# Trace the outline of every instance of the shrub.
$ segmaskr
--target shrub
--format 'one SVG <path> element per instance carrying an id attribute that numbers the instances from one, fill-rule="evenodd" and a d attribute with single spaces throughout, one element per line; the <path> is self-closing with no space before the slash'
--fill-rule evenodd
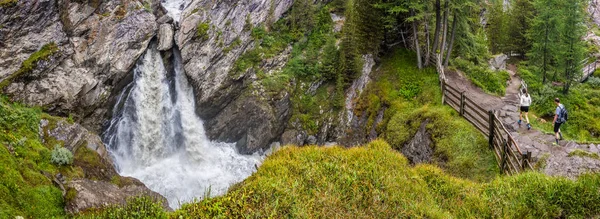
<path id="1" fill-rule="evenodd" d="M 66 148 L 59 146 L 61 145 L 56 145 L 53 151 L 52 150 L 51 159 L 52 163 L 54 163 L 58 165 L 67 165 L 72 164 L 73 160 L 73 155 L 71 151 L 70 151 Z"/>
<path id="2" fill-rule="evenodd" d="M 591 87 L 596 88 L 600 88 L 600 77 L 589 77 L 587 81 L 587 82 Z"/>
<path id="3" fill-rule="evenodd" d="M 467 60 L 459 58 L 455 58 L 453 62 L 454 65 L 464 72 L 467 77 L 476 85 L 486 91 L 500 96 L 504 96 L 505 92 L 505 88 L 506 82 L 511 76 L 505 71 L 494 72 L 485 66 L 480 66 L 473 63 Z"/>
<path id="4" fill-rule="evenodd" d="M 208 21 L 206 22 L 199 22 L 197 26 L 197 30 L 196 35 L 197 38 L 203 41 L 207 40 L 209 36 L 208 33 L 208 29 L 209 31 L 210 25 Z"/>

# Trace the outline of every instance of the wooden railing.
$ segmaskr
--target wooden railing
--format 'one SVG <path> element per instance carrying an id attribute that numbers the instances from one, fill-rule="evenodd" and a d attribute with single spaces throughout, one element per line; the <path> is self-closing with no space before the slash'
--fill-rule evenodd
<path id="1" fill-rule="evenodd" d="M 598 61 L 597 60 L 592 63 L 585 65 L 583 69 L 582 70 L 583 74 L 581 80 L 580 78 L 579 82 L 583 82 L 596 71 Z M 583 61 L 586 61 L 587 63 L 587 59 Z"/>
<path id="2" fill-rule="evenodd" d="M 483 108 L 477 103 L 465 95 L 465 92 L 457 89 L 448 84 L 441 61 L 440 55 L 436 55 L 436 68 L 438 72 L 442 90 L 442 103 L 447 104 L 457 111 L 478 130 L 488 138 L 489 147 L 493 150 L 498 165 L 502 173 L 513 174 L 528 170 L 533 169 L 531 162 L 531 152 L 527 151 L 525 152 L 521 151 L 517 143 L 494 112 Z M 527 86 L 523 81 L 522 86 Z"/>

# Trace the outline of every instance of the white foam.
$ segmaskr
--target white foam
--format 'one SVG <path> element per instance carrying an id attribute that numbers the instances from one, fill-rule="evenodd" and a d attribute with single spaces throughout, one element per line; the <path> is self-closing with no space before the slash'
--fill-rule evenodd
<path id="1" fill-rule="evenodd" d="M 110 126 L 105 133 L 105 141 L 109 146 L 112 155 L 121 175 L 134 177 L 143 182 L 150 189 L 159 193 L 167 198 L 171 207 L 176 209 L 182 202 L 188 202 L 196 198 L 201 198 L 210 189 L 212 195 L 220 195 L 226 192 L 228 187 L 250 176 L 263 159 L 262 155 L 241 155 L 236 152 L 234 144 L 213 142 L 207 139 L 202 121 L 195 113 L 195 104 L 193 91 L 186 78 L 182 67 L 179 52 L 174 50 L 175 76 L 168 77 L 161 57 L 155 46 L 151 45 L 144 55 L 142 61 L 138 62 L 134 71 L 134 81 L 129 94 L 126 89 L 117 101 L 124 106 L 116 105 L 113 111 L 113 119 Z"/>

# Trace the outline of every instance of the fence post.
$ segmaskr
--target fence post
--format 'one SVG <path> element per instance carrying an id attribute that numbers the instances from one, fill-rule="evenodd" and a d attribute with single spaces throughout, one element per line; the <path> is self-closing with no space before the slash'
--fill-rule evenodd
<path id="1" fill-rule="evenodd" d="M 441 81 L 442 87 L 442 105 L 446 104 L 445 103 L 446 88 L 446 84 L 444 80 L 442 78 L 442 83 Z"/>
<path id="2" fill-rule="evenodd" d="M 463 116 L 464 116 L 465 99 L 465 97 L 464 92 L 465 91 L 461 92 L 460 108 L 460 115 Z"/>
<path id="3" fill-rule="evenodd" d="M 522 153 L 522 170 L 525 171 L 526 171 L 527 167 L 527 163 L 530 162 L 531 156 L 531 151 L 527 151 Z"/>
<path id="4" fill-rule="evenodd" d="M 508 141 L 504 139 L 503 138 L 502 147 L 502 153 L 501 157 L 502 157 L 501 165 L 500 170 L 501 168 L 501 173 L 505 173 L 506 169 L 507 155 Z"/>
<path id="5" fill-rule="evenodd" d="M 489 133 L 488 138 L 489 136 L 489 148 L 492 149 L 494 148 L 493 143 L 494 145 L 494 128 L 495 124 L 494 114 L 493 110 L 489 110 L 488 112 L 489 116 Z"/>

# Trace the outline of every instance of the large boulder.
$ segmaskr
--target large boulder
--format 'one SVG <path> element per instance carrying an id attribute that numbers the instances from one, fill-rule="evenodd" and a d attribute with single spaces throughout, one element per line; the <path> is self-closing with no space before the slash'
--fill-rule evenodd
<path id="1" fill-rule="evenodd" d="M 497 71 L 502 70 L 506 70 L 506 65 L 508 58 L 509 57 L 505 54 L 500 54 L 493 56 L 489 61 L 489 63 L 491 70 Z"/>
<path id="2" fill-rule="evenodd" d="M 427 132 L 426 126 L 428 122 L 427 120 L 422 122 L 417 132 L 411 141 L 408 142 L 401 150 L 401 151 L 410 162 L 414 164 L 425 163 L 431 163 L 431 158 L 433 154 L 433 147 L 432 149 L 433 142 L 431 138 L 431 134 Z"/>
<path id="3" fill-rule="evenodd" d="M 148 43 L 155 34 L 158 27 L 155 16 L 144 9 L 142 3 L 135 1 L 88 1 L 44 0 L 40 1 L 24 0 L 7 7 L 0 7 L 0 70 L 0 79 L 3 91 L 15 100 L 29 105 L 42 106 L 49 112 L 63 115 L 74 113 L 78 118 L 87 117 L 100 108 L 94 115 L 103 115 L 108 97 L 114 92 L 113 88 L 128 74 L 138 58 L 145 50 Z M 48 44 L 55 44 L 59 49 L 50 56 L 35 60 L 36 52 Z M 99 130 L 101 120 L 96 116 L 88 120 L 89 127 Z M 22 63 L 28 59 L 33 60 L 33 70 L 23 71 Z"/>
<path id="4" fill-rule="evenodd" d="M 48 117 L 40 120 L 39 131 L 40 137 L 45 145 L 53 147 L 57 145 L 63 146 L 74 154 L 74 161 L 71 168 L 72 172 L 67 172 L 70 176 L 64 176 L 60 174 L 53 178 L 55 183 L 63 190 L 63 195 L 65 199 L 65 209 L 67 213 L 74 214 L 90 209 L 97 209 L 105 207 L 109 205 L 116 205 L 125 204 L 130 197 L 141 196 L 148 196 L 157 201 L 162 201 L 164 209 L 169 209 L 167 200 L 159 194 L 148 189 L 143 183 L 136 179 L 129 177 L 124 177 L 119 175 L 110 159 L 105 146 L 102 142 L 99 136 L 88 130 L 79 124 L 67 120 L 62 118 L 52 117 Z"/>
<path id="5" fill-rule="evenodd" d="M 152 198 L 154 201 L 162 203 L 164 209 L 169 209 L 167 200 L 159 194 L 148 189 L 142 184 L 131 184 L 120 187 L 117 185 L 110 182 L 100 181 L 96 181 L 88 179 L 76 179 L 70 181 L 66 184 L 67 194 L 69 193 L 65 207 L 65 211 L 70 214 L 75 214 L 90 209 L 96 209 L 112 205 L 125 205 L 126 203 L 131 197 L 144 196 Z M 132 180 L 136 179 L 130 178 Z"/>

